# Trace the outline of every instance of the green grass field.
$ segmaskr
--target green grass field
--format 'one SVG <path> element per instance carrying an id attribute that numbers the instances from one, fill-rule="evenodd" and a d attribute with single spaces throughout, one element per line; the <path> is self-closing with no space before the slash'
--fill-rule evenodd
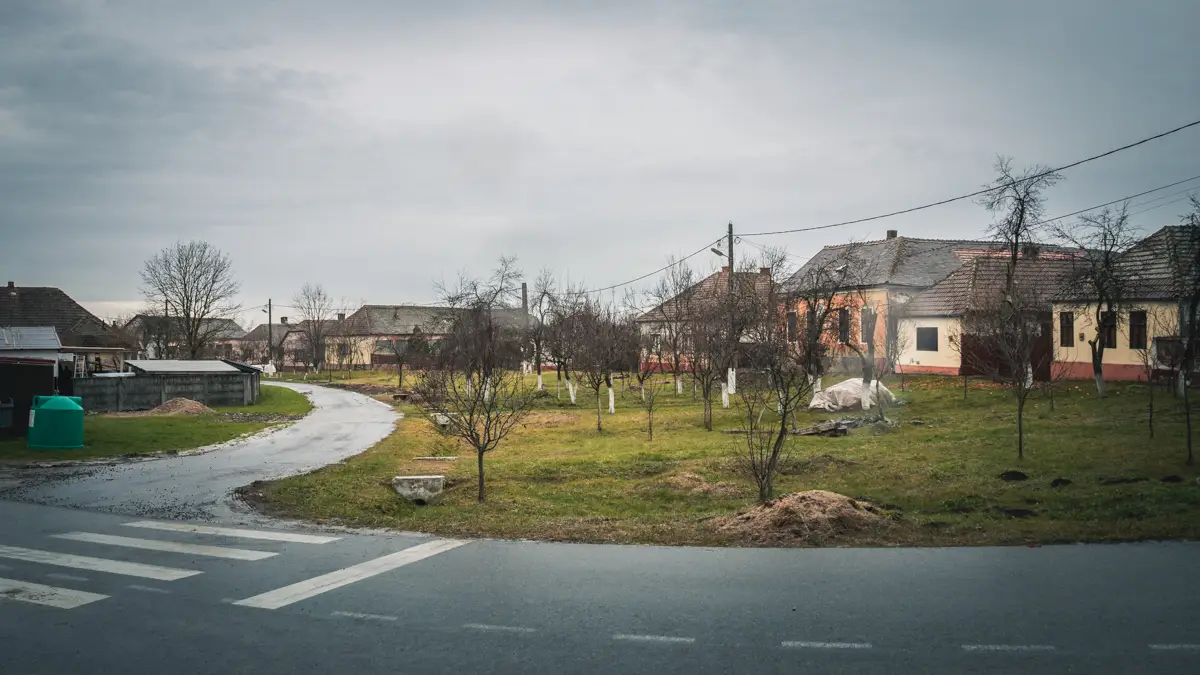
<path id="1" fill-rule="evenodd" d="M 1200 537 L 1200 488 L 1195 467 L 1184 467 L 1185 450 L 1181 409 L 1172 397 L 1159 391 L 1156 439 L 1147 438 L 1145 386 L 1115 384 L 1108 399 L 1098 401 L 1086 383 L 1060 384 L 1053 413 L 1045 397 L 1031 399 L 1026 412 L 1026 458 L 1017 461 L 1014 401 L 1008 392 L 975 382 L 965 401 L 960 379 L 918 378 L 900 395 L 906 405 L 888 409 L 897 424 L 888 429 L 861 428 L 842 438 L 796 437 L 776 494 L 809 489 L 826 489 L 887 506 L 894 520 L 884 535 L 819 542 L 824 544 L 967 545 Z M 645 414 L 632 398 L 619 397 L 617 414 L 604 416 L 604 433 L 595 432 L 595 399 L 581 396 L 577 407 L 553 397 L 554 379 L 548 378 L 551 393 L 521 428 L 485 460 L 488 502 L 476 504 L 474 451 L 440 434 L 412 407 L 392 435 L 362 455 L 312 473 L 255 487 L 251 498 L 270 512 L 328 523 L 413 530 L 450 535 L 598 542 L 725 545 L 744 544 L 716 531 L 711 520 L 755 503 L 752 483 L 734 470 L 730 457 L 735 437 L 718 431 L 738 426 L 735 411 L 716 408 L 716 432 L 703 431 L 700 406 L 690 396 L 661 395 L 653 442 L 645 437 Z M 452 485 L 439 504 L 420 508 L 401 501 L 386 484 L 393 475 L 445 473 Z M 1016 468 L 1030 475 L 1026 482 L 1004 482 L 997 475 Z M 671 478 L 687 471 L 709 482 L 707 489 Z M 458 461 L 437 465 L 412 457 L 458 455 Z M 847 416 L 803 412 L 800 424 Z M 1126 484 L 1101 484 L 1106 477 L 1144 479 Z M 1071 479 L 1069 486 L 1051 488 L 1052 479 Z M 1179 475 L 1181 483 L 1162 483 L 1161 477 Z"/>
<path id="2" fill-rule="evenodd" d="M 15 464 L 31 462 L 105 458 L 164 451 L 185 450 L 222 442 L 269 427 L 272 423 L 228 421 L 221 415 L 208 414 L 195 416 L 158 416 L 124 417 L 101 415 L 86 415 L 84 425 L 84 447 L 76 450 L 39 451 L 27 449 L 25 438 L 0 440 L 0 464 Z M 222 412 L 245 411 L 261 413 L 304 414 L 312 408 L 310 402 L 302 395 L 286 388 L 263 386 L 260 391 L 260 402 L 254 406 L 222 408 Z"/>

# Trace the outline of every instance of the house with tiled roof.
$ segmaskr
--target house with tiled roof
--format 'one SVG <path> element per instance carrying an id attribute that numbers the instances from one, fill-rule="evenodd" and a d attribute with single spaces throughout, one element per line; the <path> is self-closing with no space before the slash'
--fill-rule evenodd
<path id="1" fill-rule="evenodd" d="M 88 311 L 60 289 L 52 287 L 22 287 L 9 280 L 6 287 L 0 288 L 0 327 L 53 327 L 61 344 L 61 353 L 74 355 L 67 358 L 75 361 L 76 365 L 84 367 L 86 372 L 120 370 L 126 357 L 134 353 L 135 348 L 122 334 Z"/>
<path id="2" fill-rule="evenodd" d="M 834 295 L 834 303 L 837 308 L 831 318 L 835 325 L 826 333 L 831 336 L 828 352 L 833 365 L 856 371 L 860 365 L 856 353 L 865 348 L 868 341 L 860 329 L 866 309 L 873 311 L 877 316 L 874 338 L 879 369 L 883 369 L 894 352 L 898 352 L 898 321 L 902 308 L 914 297 L 939 283 L 967 263 L 977 258 L 1001 255 L 1004 247 L 996 242 L 964 239 L 941 240 L 900 236 L 896 230 L 888 230 L 885 239 L 824 247 L 786 281 L 783 288 L 794 296 L 801 297 L 810 280 L 837 270 L 845 277 L 845 290 Z M 796 300 L 792 311 L 803 313 L 802 301 Z M 1042 247 L 1048 251 L 1062 251 L 1059 247 Z"/>
<path id="3" fill-rule="evenodd" d="M 1105 326 L 1098 336 L 1104 343 L 1101 367 L 1105 380 L 1146 380 L 1148 366 L 1160 369 L 1169 367 L 1167 353 L 1179 340 L 1183 304 L 1171 270 L 1171 251 L 1191 245 L 1182 226 L 1166 226 L 1144 238 L 1121 256 L 1119 265 L 1128 281 L 1122 298 L 1112 312 L 1101 312 L 1099 322 Z M 1074 379 L 1093 378 L 1090 341 L 1097 338 L 1097 304 L 1087 297 L 1086 286 L 1068 283 L 1054 297 L 1054 326 L 1057 354 L 1065 376 Z"/>
<path id="4" fill-rule="evenodd" d="M 136 315 L 124 325 L 125 332 L 137 340 L 139 358 L 150 359 L 175 358 L 187 358 L 180 353 L 186 331 L 182 318 L 157 316 L 142 313 Z M 199 357 L 234 358 L 238 340 L 247 332 L 233 319 L 213 317 L 200 322 L 198 332 L 206 346 L 205 352 Z"/>
<path id="5" fill-rule="evenodd" d="M 435 342 L 447 336 L 456 317 L 463 309 L 440 306 L 405 304 L 367 304 L 348 316 L 340 316 L 331 322 L 328 329 L 327 362 L 335 364 L 345 364 L 354 367 L 377 367 L 394 365 L 398 362 L 397 353 L 403 353 L 405 343 L 418 334 L 425 340 Z M 520 308 L 494 308 L 492 312 L 493 319 L 502 324 L 512 326 L 524 326 L 527 319 L 525 311 Z"/>

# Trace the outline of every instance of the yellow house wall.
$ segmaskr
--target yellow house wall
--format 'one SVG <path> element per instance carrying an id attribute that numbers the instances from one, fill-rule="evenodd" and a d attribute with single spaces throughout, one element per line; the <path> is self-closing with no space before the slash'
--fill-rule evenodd
<path id="1" fill-rule="evenodd" d="M 901 350 L 899 363 L 900 367 L 915 366 L 958 369 L 961 364 L 960 353 L 952 346 L 951 335 L 957 336 L 960 331 L 960 319 L 949 317 L 914 317 L 901 319 L 898 328 Z M 916 332 L 917 327 L 936 327 L 938 331 L 938 351 L 917 351 Z"/>
<path id="2" fill-rule="evenodd" d="M 1156 336 L 1178 336 L 1178 305 L 1172 302 L 1144 302 L 1135 304 L 1130 308 L 1119 311 L 1116 348 L 1109 347 L 1104 350 L 1103 363 L 1124 365 L 1142 365 L 1143 350 L 1129 348 L 1129 312 L 1141 310 L 1147 312 L 1147 348 L 1151 347 Z M 1087 341 L 1096 336 L 1095 305 L 1055 303 L 1053 320 L 1054 332 L 1054 343 L 1057 351 L 1056 360 L 1060 362 L 1091 363 L 1091 352 Z M 1074 347 L 1061 347 L 1060 314 L 1068 311 L 1074 313 Z"/>

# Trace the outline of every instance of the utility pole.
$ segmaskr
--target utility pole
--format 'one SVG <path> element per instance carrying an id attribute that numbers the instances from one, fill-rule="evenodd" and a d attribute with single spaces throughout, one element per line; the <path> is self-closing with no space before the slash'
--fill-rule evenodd
<path id="1" fill-rule="evenodd" d="M 268 315 L 268 364 L 273 362 L 274 347 L 273 342 L 273 312 L 272 299 L 268 299 L 267 311 Z"/>
<path id="2" fill-rule="evenodd" d="M 727 244 L 727 258 L 729 266 L 728 285 L 728 297 L 730 317 L 730 350 L 729 371 L 727 375 L 727 385 L 728 395 L 736 394 L 736 351 L 737 341 L 736 332 L 734 280 L 735 267 L 734 254 L 734 242 L 733 225 L 731 220 L 728 225 Z"/>

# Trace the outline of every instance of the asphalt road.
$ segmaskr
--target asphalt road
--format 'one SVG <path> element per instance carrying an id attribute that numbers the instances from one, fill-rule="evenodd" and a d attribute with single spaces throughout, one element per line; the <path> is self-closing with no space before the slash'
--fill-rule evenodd
<path id="1" fill-rule="evenodd" d="M 1184 543 L 1030 548 L 761 550 L 599 546 L 487 541 L 455 542 L 420 536 L 314 532 L 336 541 L 278 541 L 249 538 L 263 532 L 211 533 L 156 529 L 133 517 L 0 501 L 0 671 L 16 673 L 393 673 L 1200 673 L 1200 545 Z M 212 554 L 251 557 L 275 554 L 261 559 L 225 559 Z M 129 561 L 156 566 L 123 568 Z"/>
<path id="2" fill-rule="evenodd" d="M 229 498 L 231 491 L 254 481 L 271 479 L 312 470 L 361 452 L 389 434 L 398 415 L 388 406 L 368 397 L 346 391 L 310 385 L 275 383 L 307 394 L 316 408 L 306 417 L 283 429 L 237 443 L 206 454 L 108 466 L 16 472 L 8 476 L 8 489 L 0 491 L 0 498 L 158 518 L 250 520 L 255 516 L 235 510 Z"/>
<path id="3" fill-rule="evenodd" d="M 419 535 L 319 531 L 249 520 L 229 510 L 228 491 L 253 480 L 300 471 L 358 452 L 388 432 L 394 418 L 386 406 L 346 392 L 311 387 L 318 411 L 288 430 L 213 454 L 73 473 L 0 495 L 43 503 L 0 502 L 0 673 L 255 673 L 771 673 L 1200 673 L 1200 544 L 1179 543 L 1023 548 L 899 549 L 705 549 L 446 540 Z"/>

